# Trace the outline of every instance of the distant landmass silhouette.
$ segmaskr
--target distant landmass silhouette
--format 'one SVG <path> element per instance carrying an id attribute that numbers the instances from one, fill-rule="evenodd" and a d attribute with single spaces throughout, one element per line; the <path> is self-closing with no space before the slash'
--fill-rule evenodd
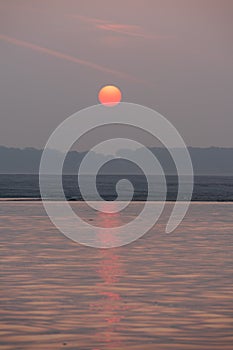
<path id="1" fill-rule="evenodd" d="M 233 148 L 219 148 L 215 147 L 205 148 L 201 148 L 189 147 L 189 151 L 191 156 L 195 175 L 233 175 Z M 0 146 L 0 174 L 38 174 L 40 161 L 43 150 L 39 150 L 34 148 L 25 148 L 23 149 Z M 122 159 L 111 161 L 109 156 L 93 153 L 93 157 L 102 157 L 107 163 L 101 168 L 101 173 L 106 174 L 141 174 L 140 169 L 132 163 Z M 176 174 L 176 170 L 175 165 L 168 151 L 164 148 L 155 147 L 151 149 L 163 167 L 165 174 Z M 64 174 L 77 174 L 79 166 L 86 152 L 80 153 L 76 151 L 70 151 L 67 155 L 63 169 Z M 117 154 L 124 159 L 124 155 L 139 151 L 138 156 L 140 156 L 140 149 L 135 151 L 127 150 L 122 150 Z M 59 152 L 51 150 L 51 153 L 54 158 L 62 156 Z"/>

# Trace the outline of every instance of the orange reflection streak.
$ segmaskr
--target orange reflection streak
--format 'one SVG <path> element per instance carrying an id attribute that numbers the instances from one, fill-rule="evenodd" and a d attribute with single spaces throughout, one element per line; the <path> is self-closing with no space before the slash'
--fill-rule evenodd
<path id="1" fill-rule="evenodd" d="M 8 36 L 0 34 L 0 40 L 2 40 L 11 44 L 15 45 L 29 49 L 55 57 L 61 59 L 74 63 L 76 63 L 90 68 L 93 69 L 107 73 L 126 79 L 126 78 L 134 81 L 135 79 L 128 75 L 119 71 L 110 69 L 92 62 L 80 59 L 73 56 L 69 55 L 44 47 L 40 46 L 24 41 Z"/>
<path id="2" fill-rule="evenodd" d="M 105 330 L 102 334 L 98 334 L 98 341 L 106 344 L 108 349 L 115 348 L 117 346 L 121 347 L 121 342 L 115 335 L 116 331 L 119 331 L 120 322 L 124 317 L 124 312 L 126 308 L 123 303 L 121 295 L 118 292 L 117 284 L 120 282 L 120 278 L 124 273 L 123 265 L 118 255 L 114 253 L 114 249 L 100 249 L 100 265 L 97 271 L 103 282 L 96 284 L 97 292 L 101 299 L 96 303 L 95 307 L 101 315 L 101 319 L 106 322 Z M 98 220 L 102 227 L 108 227 L 115 226 L 119 223 L 120 225 L 120 218 L 119 214 L 106 214 L 99 212 L 98 215 Z M 113 237 L 105 233 L 99 227 L 98 232 L 98 238 L 105 243 L 109 241 L 116 240 L 116 237 Z M 107 202 L 103 208 L 103 212 L 106 210 Z"/>

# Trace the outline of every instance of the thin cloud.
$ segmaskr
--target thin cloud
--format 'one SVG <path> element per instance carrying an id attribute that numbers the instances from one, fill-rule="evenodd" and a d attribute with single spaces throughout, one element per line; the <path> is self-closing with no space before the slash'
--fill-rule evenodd
<path id="1" fill-rule="evenodd" d="M 142 27 L 137 25 L 133 25 L 121 24 L 113 23 L 110 21 L 103 20 L 79 15 L 69 15 L 69 17 L 72 17 L 80 20 L 84 22 L 90 23 L 96 27 L 98 29 L 112 32 L 129 36 L 137 37 L 147 39 L 157 39 L 161 37 L 159 36 L 152 35 L 144 31 Z"/>
<path id="2" fill-rule="evenodd" d="M 125 25 L 117 24 L 105 23 L 107 24 L 97 24 L 96 27 L 103 30 L 126 35 L 129 36 L 137 37 L 146 39 L 153 38 L 155 37 L 148 35 L 150 34 L 143 33 L 140 26 Z"/>
<path id="3" fill-rule="evenodd" d="M 90 68 L 96 70 L 106 73 L 108 73 L 112 75 L 133 81 L 136 81 L 136 79 L 127 74 L 121 72 L 116 70 L 110 69 L 108 68 L 92 62 L 80 59 L 70 55 L 65 54 L 61 52 L 57 51 L 44 47 L 24 41 L 8 36 L 1 34 L 0 35 L 0 40 L 7 42 L 14 45 L 26 48 L 31 50 L 49 55 L 66 61 L 82 65 Z"/>

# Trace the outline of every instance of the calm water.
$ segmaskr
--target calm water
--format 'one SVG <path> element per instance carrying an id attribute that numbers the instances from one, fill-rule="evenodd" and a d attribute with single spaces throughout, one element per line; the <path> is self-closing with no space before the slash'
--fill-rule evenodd
<path id="1" fill-rule="evenodd" d="M 192 201 L 233 201 L 233 176 L 196 176 Z M 0 198 L 40 198 L 39 183 L 38 175 L 0 175 Z M 106 175 L 97 177 L 97 187 L 100 193 L 105 200 L 112 200 L 116 198 L 116 194 L 115 189 L 117 181 L 123 177 L 119 175 L 107 176 Z M 63 183 L 64 189 L 67 199 L 72 200 L 82 200 L 82 199 L 77 182 L 77 176 L 73 175 L 63 175 Z M 127 177 L 132 183 L 135 189 L 134 200 L 146 200 L 147 194 L 147 183 L 144 176 L 139 176 L 132 175 Z M 167 176 L 167 182 L 168 190 L 167 199 L 171 201 L 176 200 L 177 190 L 177 178 L 174 176 Z M 152 200 L 160 200 L 160 186 L 156 179 L 154 181 L 155 184 L 153 196 Z M 56 191 L 53 190 L 53 176 L 50 177 L 51 194 L 50 198 L 56 198 Z M 87 192 L 89 188 L 90 176 L 85 177 L 86 185 Z M 89 192 L 89 200 L 95 200 L 96 198 Z M 184 192 L 182 199 L 186 200 L 186 195 Z M 125 192 L 127 198 L 127 189 Z"/>
<path id="2" fill-rule="evenodd" d="M 164 349 L 187 350 L 192 349 L 209 350 L 232 349 L 233 339 L 233 290 L 232 286 L 233 264 L 233 245 L 232 224 L 233 203 L 192 203 L 187 216 L 178 229 L 172 234 L 164 234 L 164 228 L 172 204 L 169 203 L 157 226 L 141 239 L 127 246 L 108 250 L 89 248 L 80 245 L 69 240 L 57 231 L 47 218 L 40 202 L 7 202 L 1 201 L 0 208 L 1 294 L 0 325 L 0 348 L 6 350 L 56 350 L 61 349 L 78 350 L 132 349 L 139 350 L 160 350 Z M 124 220 L 122 214 L 105 217 L 91 214 L 82 202 L 72 202 L 72 206 L 87 219 L 111 226 Z M 129 215 L 133 216 L 139 203 L 134 203 Z"/>

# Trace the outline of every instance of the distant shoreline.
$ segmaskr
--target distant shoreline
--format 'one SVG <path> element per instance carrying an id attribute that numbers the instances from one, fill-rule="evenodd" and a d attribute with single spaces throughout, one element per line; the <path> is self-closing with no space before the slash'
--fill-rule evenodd
<path id="1" fill-rule="evenodd" d="M 42 202 L 42 199 L 40 198 L 0 198 L 0 203 L 9 202 L 25 202 L 23 203 L 30 202 Z M 214 200 L 216 201 L 211 200 L 207 201 L 207 200 L 200 201 L 202 200 L 191 200 L 192 203 L 197 203 L 195 204 L 202 203 L 200 204 L 208 203 L 206 204 L 210 203 L 214 204 L 214 203 L 218 204 L 225 203 L 229 203 L 233 204 L 233 200 L 218 200 L 220 201 Z M 85 203 L 85 201 L 81 200 L 68 200 L 70 199 L 66 200 L 69 202 L 78 203 Z M 52 202 L 65 202 L 58 199 L 48 199 L 45 201 Z M 147 202 L 144 200 L 134 200 L 129 203 L 142 203 Z M 164 202 L 167 203 L 174 203 L 177 201 L 175 200 L 168 200 Z M 162 202 L 159 200 L 150 200 L 149 202 L 153 203 L 157 202 L 156 203 Z M 180 199 L 179 203 L 185 202 L 187 201 L 181 200 Z M 97 202 L 91 200 L 88 202 Z"/>
<path id="2" fill-rule="evenodd" d="M 197 176 L 233 176 L 233 148 L 207 147 L 209 148 L 188 147 L 193 166 L 194 174 Z M 43 150 L 42 149 L 28 148 L 23 149 L 0 146 L 0 174 L 24 174 L 37 175 L 39 172 L 40 162 Z M 132 151 L 128 150 L 120 150 L 118 155 L 120 158 L 113 161 L 103 169 L 103 174 L 136 174 L 140 175 L 141 173 L 137 167 L 130 164 L 125 160 L 128 156 L 132 156 Z M 165 173 L 171 175 L 176 174 L 176 168 L 168 149 L 161 147 L 149 147 L 150 150 L 155 156 L 160 163 Z M 77 174 L 80 165 L 87 152 L 79 152 L 70 150 L 68 153 L 64 162 L 63 173 L 68 175 Z M 92 152 L 94 157 L 107 164 L 111 158 L 111 156 Z M 51 157 L 55 162 L 63 159 L 63 155 L 59 152 L 51 149 Z M 133 154 L 140 158 L 142 155 L 140 148 L 133 152 Z"/>

